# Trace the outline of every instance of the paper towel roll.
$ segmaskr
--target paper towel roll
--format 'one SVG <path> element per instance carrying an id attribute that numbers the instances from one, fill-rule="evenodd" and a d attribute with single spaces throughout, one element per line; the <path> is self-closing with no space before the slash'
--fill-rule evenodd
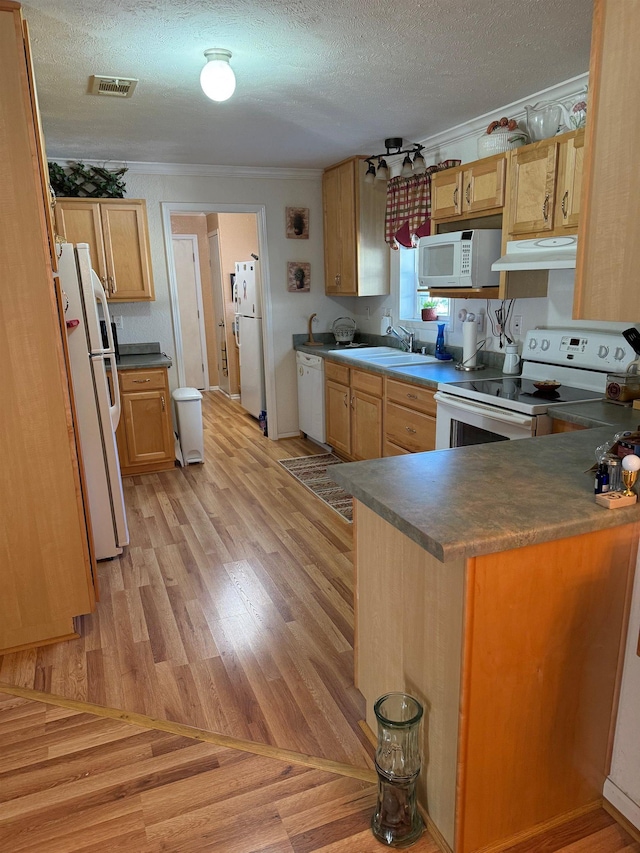
<path id="1" fill-rule="evenodd" d="M 465 367 L 475 367 L 477 362 L 476 349 L 477 351 L 477 326 L 475 320 L 467 320 L 462 324 L 463 336 L 463 363 Z"/>

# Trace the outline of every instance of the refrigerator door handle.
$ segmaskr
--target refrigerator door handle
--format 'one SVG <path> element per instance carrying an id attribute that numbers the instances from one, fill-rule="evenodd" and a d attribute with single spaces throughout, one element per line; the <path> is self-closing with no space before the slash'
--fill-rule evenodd
<path id="1" fill-rule="evenodd" d="M 234 320 L 234 335 L 236 346 L 240 348 L 240 314 L 236 312 Z"/>
<path id="2" fill-rule="evenodd" d="M 121 413 L 120 393 L 118 372 L 115 357 L 115 353 L 111 352 L 104 352 L 104 358 L 108 360 L 110 364 L 110 369 L 112 380 L 112 384 L 114 400 L 112 404 L 109 408 L 109 414 L 114 434 L 119 424 Z"/>
<path id="3" fill-rule="evenodd" d="M 94 296 L 97 303 L 101 304 L 105 321 L 108 343 L 108 347 L 104 348 L 100 348 L 93 350 L 94 353 L 108 355 L 115 352 L 115 346 L 112 331 L 107 299 L 105 291 L 99 278 L 93 269 L 91 269 L 91 279 Z"/>

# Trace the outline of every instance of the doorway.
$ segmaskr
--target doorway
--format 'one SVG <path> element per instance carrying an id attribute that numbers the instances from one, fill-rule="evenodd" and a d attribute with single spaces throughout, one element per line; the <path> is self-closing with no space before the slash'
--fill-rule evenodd
<path id="1" fill-rule="evenodd" d="M 165 202 L 161 204 L 170 288 L 170 299 L 174 330 L 177 376 L 179 384 L 184 385 L 184 350 L 179 318 L 179 307 L 171 226 L 173 217 L 202 217 L 207 224 L 205 250 L 208 260 L 215 250 L 209 239 L 220 227 L 218 251 L 222 261 L 218 264 L 223 315 L 219 314 L 220 307 L 213 304 L 214 286 L 203 286 L 203 300 L 205 304 L 205 322 L 206 342 L 209 358 L 209 378 L 213 383 L 218 377 L 218 387 L 234 399 L 238 395 L 239 387 L 238 354 L 233 333 L 234 308 L 231 277 L 234 263 L 227 270 L 228 262 L 248 260 L 253 252 L 259 255 L 263 301 L 262 334 L 266 405 L 269 418 L 269 431 L 272 436 L 278 436 L 273 345 L 273 325 L 270 292 L 269 262 L 266 235 L 266 210 L 264 205 L 236 204 L 203 204 Z M 252 221 L 254 248 L 240 245 L 232 239 L 225 241 L 229 223 L 237 219 L 239 231 L 241 222 L 248 219 Z M 211 299 L 210 317 L 215 316 L 215 323 L 207 322 L 207 298 Z M 207 263 L 207 279 L 217 279 L 217 273 Z M 210 367 L 213 352 L 217 359 L 215 371 Z M 224 334 L 224 343 L 218 336 Z M 227 377 L 229 381 L 228 391 L 226 385 Z M 236 218 L 233 214 L 243 214 Z M 217 326 L 222 321 L 224 326 Z"/>
<path id="2" fill-rule="evenodd" d="M 201 276 L 199 271 L 197 234 L 172 234 L 173 248 L 180 321 L 180 328 L 183 344 L 183 362 L 186 385 L 201 390 L 209 389 L 208 361 L 205 334 Z"/>

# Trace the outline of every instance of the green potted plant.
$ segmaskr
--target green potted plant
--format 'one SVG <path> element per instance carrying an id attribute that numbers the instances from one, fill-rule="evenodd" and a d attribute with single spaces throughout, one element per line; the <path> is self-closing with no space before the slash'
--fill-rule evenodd
<path id="1" fill-rule="evenodd" d="M 437 310 L 438 300 L 432 298 L 423 300 L 421 310 L 421 317 L 422 321 L 436 321 L 438 318 Z"/>

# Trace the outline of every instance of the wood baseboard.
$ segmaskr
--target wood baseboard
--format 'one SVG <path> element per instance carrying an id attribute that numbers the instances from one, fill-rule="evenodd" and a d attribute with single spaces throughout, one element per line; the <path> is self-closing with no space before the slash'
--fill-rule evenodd
<path id="1" fill-rule="evenodd" d="M 604 799 L 602 804 L 604 809 L 636 842 L 640 843 L 640 830 L 633 825 L 621 812 L 606 799 Z"/>

